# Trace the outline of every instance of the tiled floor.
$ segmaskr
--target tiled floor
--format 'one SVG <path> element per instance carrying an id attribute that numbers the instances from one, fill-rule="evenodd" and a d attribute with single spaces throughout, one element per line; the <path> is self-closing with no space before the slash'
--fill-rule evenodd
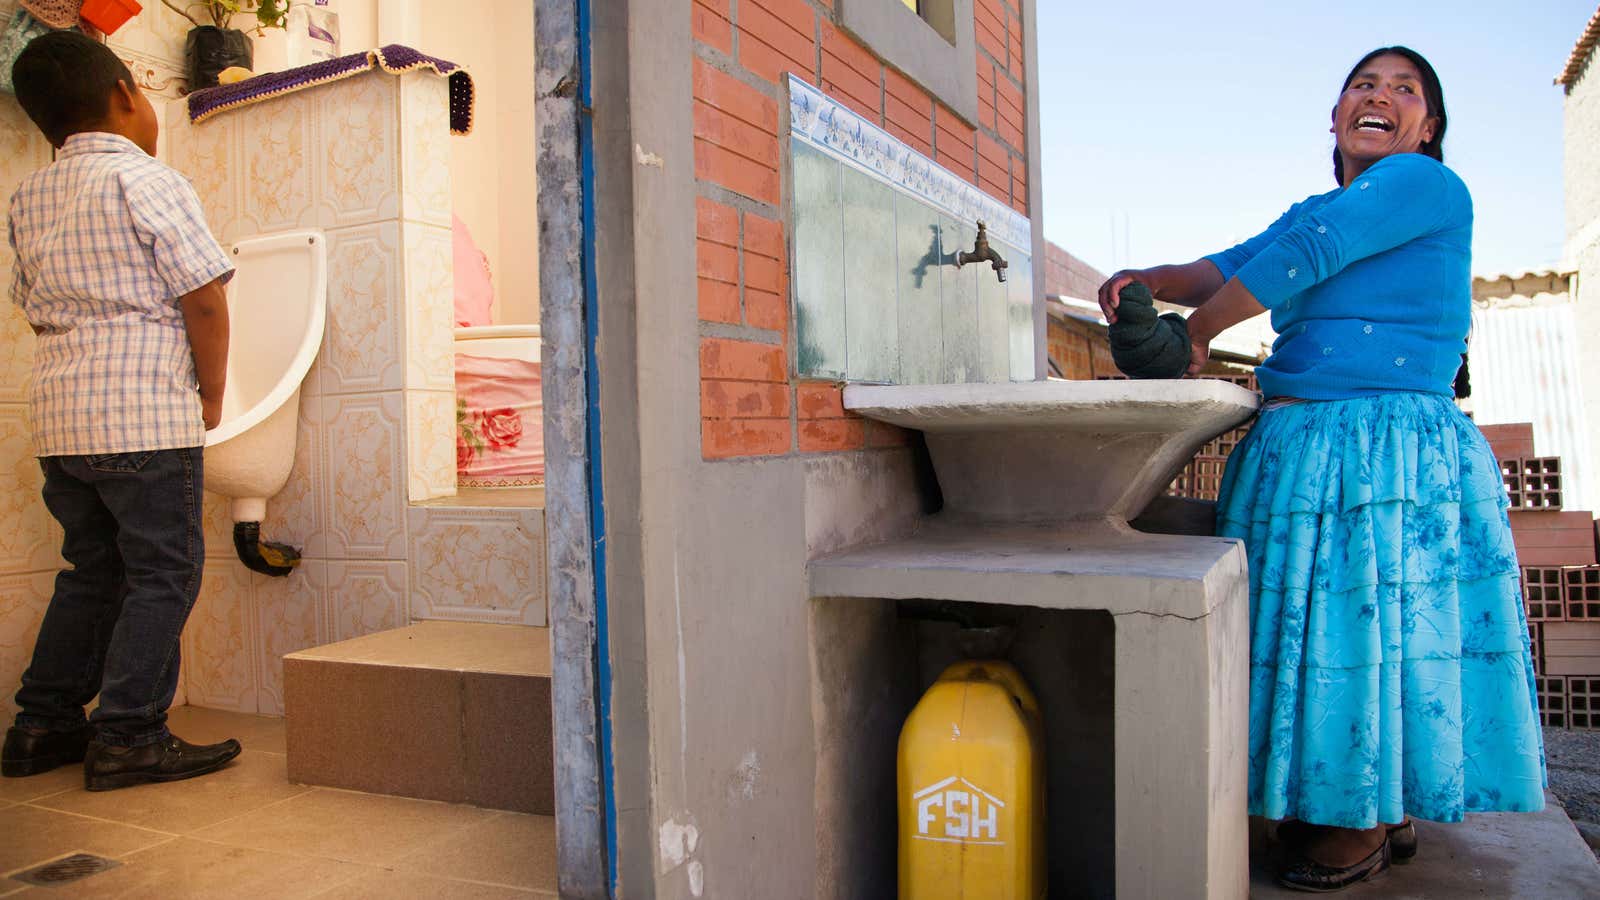
<path id="1" fill-rule="evenodd" d="M 0 897 L 115 898 L 421 898 L 555 898 L 555 826 L 551 818 L 291 784 L 286 780 L 283 720 L 182 707 L 171 712 L 172 731 L 196 743 L 237 737 L 246 748 L 240 758 L 221 772 L 185 781 L 91 794 L 83 790 L 81 767 L 71 766 L 29 778 L 0 780 Z M 80 851 L 114 859 L 118 867 L 54 888 L 31 887 L 10 876 Z"/>

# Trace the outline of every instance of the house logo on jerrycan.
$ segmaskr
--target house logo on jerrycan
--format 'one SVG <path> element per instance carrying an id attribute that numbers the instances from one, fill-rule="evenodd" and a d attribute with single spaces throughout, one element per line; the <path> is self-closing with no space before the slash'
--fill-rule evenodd
<path id="1" fill-rule="evenodd" d="M 959 841 L 999 846 L 1004 843 L 999 834 L 999 812 L 1006 807 L 1005 803 L 962 778 L 951 776 L 912 795 L 916 802 L 916 839 L 940 842 Z"/>
<path id="2" fill-rule="evenodd" d="M 988 660 L 960 662 L 946 669 L 913 710 L 901 731 L 898 757 L 899 895 L 903 900 L 1039 900 L 1046 897 L 1043 726 L 1037 701 L 1017 670 L 1007 662 Z"/>

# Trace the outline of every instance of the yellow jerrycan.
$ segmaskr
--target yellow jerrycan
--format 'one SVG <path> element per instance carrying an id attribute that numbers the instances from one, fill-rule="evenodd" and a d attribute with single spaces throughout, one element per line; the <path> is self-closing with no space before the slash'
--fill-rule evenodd
<path id="1" fill-rule="evenodd" d="M 898 753 L 899 895 L 902 900 L 1038 900 L 1046 896 L 1043 730 L 1038 703 L 1017 670 L 1004 661 L 965 661 L 948 667 L 915 707 L 901 731 Z"/>

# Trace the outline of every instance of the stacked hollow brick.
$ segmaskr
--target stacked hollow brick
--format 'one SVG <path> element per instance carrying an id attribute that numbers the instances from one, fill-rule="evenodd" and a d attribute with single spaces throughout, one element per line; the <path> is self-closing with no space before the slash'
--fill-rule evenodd
<path id="1" fill-rule="evenodd" d="M 695 0 L 689 5 L 694 43 L 693 118 L 701 385 L 701 450 L 707 460 L 866 449 L 904 444 L 910 436 L 898 428 L 864 420 L 842 408 L 842 385 L 796 378 L 790 367 L 796 338 L 791 322 L 785 202 L 787 74 L 803 79 L 1003 203 L 1028 215 L 1025 37 L 1021 0 L 976 0 L 972 5 L 977 47 L 970 59 L 978 72 L 978 121 L 967 121 L 840 28 L 836 0 Z"/>
<path id="2" fill-rule="evenodd" d="M 1216 437 L 1203 446 L 1178 475 L 1168 489 L 1168 495 L 1173 496 L 1215 501 L 1218 495 L 1227 459 L 1248 433 L 1250 427 L 1248 423 Z M 1253 372 L 1242 370 L 1236 372 L 1204 374 L 1199 377 L 1232 382 L 1251 391 L 1260 391 Z"/>
<path id="3" fill-rule="evenodd" d="M 1511 507 L 1509 514 L 1521 571 L 1523 597 L 1529 625 L 1541 718 L 1545 726 L 1600 730 L 1600 567 L 1597 563 L 1596 522 L 1591 512 L 1563 509 L 1560 458 L 1535 455 L 1530 424 L 1481 426 L 1500 464 L 1501 475 Z"/>

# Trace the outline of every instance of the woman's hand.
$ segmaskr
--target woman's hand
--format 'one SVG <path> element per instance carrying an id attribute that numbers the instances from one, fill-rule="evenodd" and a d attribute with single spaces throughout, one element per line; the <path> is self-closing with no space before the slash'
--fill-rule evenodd
<path id="1" fill-rule="evenodd" d="M 1098 303 L 1108 324 L 1115 323 L 1117 319 L 1116 310 L 1120 302 L 1120 290 L 1130 284 L 1136 282 L 1143 283 L 1155 293 L 1144 270 L 1125 269 L 1115 273 L 1100 286 L 1098 293 Z"/>

